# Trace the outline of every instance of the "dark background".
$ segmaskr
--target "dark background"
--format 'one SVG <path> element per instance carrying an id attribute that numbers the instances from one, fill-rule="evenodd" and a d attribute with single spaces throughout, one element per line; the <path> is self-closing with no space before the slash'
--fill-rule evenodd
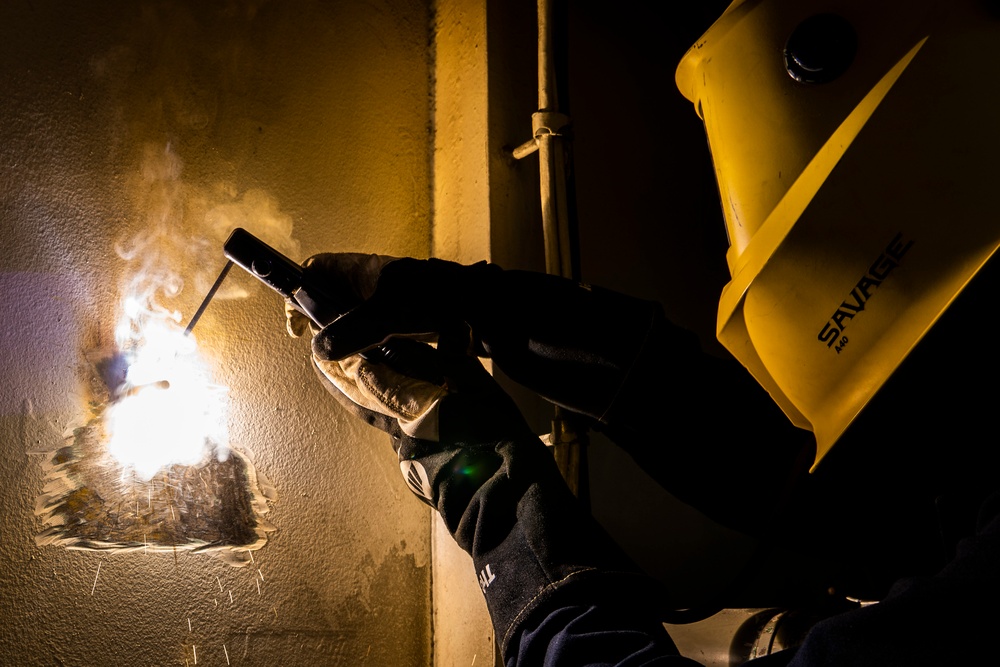
<path id="1" fill-rule="evenodd" d="M 704 129 L 692 103 L 678 92 L 674 78 L 677 65 L 687 51 L 721 14 L 729 2 L 655 3 L 604 3 L 586 1 L 568 3 L 566 22 L 566 84 L 561 101 L 572 119 L 572 146 L 582 280 L 660 302 L 671 320 L 698 333 L 706 352 L 727 354 L 714 337 L 718 295 L 730 277 L 724 256 L 728 247 L 719 197 Z M 592 434 L 588 454 L 590 490 L 593 513 L 644 569 L 666 582 L 681 600 L 697 607 L 721 592 L 730 606 L 772 603 L 754 591 L 733 591 L 730 586 L 752 554 L 755 542 L 720 526 L 670 496 L 633 463 L 630 457 L 598 434 Z M 675 416 L 649 415 L 663 421 L 663 437 L 648 447 L 702 447 L 706 424 L 680 421 Z M 685 391 L 666 377 L 662 380 L 670 393 Z M 725 406 L 720 406 L 718 418 L 725 419 Z"/>

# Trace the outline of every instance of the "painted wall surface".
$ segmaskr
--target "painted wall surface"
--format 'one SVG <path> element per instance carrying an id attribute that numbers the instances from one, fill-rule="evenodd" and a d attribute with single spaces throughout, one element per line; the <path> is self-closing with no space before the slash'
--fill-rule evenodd
<path id="1" fill-rule="evenodd" d="M 184 285 L 179 295 L 158 297 L 187 320 L 222 266 L 221 244 L 230 226 L 244 226 L 299 261 L 322 249 L 422 256 L 430 254 L 429 7 L 425 0 L 378 0 L 371 3 L 261 0 L 83 3 L 12 0 L 0 4 L 0 325 L 0 663 L 14 665 L 426 665 L 430 662 L 429 511 L 409 497 L 385 437 L 347 417 L 318 384 L 308 363 L 308 343 L 286 336 L 280 299 L 235 269 L 194 333 L 216 383 L 228 386 L 230 442 L 253 457 L 254 466 L 278 491 L 265 518 L 275 529 L 249 563 L 237 568 L 210 554 L 139 549 L 101 552 L 35 545 L 41 525 L 34 506 L 43 489 L 44 465 L 69 430 L 86 420 L 97 379 L 87 355 L 111 347 L 126 283 L 142 270 L 171 269 Z"/>

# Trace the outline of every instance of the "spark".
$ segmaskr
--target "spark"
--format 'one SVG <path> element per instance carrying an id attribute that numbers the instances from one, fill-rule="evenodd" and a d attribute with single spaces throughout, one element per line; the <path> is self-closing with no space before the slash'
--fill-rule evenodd
<path id="1" fill-rule="evenodd" d="M 167 507 L 169 507 L 172 518 L 172 520 L 176 521 L 176 519 L 172 505 L 171 505 Z"/>
<path id="2" fill-rule="evenodd" d="M 258 595 L 261 595 L 260 582 L 260 581 L 255 579 L 255 581 L 257 585 Z"/>
<path id="3" fill-rule="evenodd" d="M 474 666 L 476 659 L 478 654 L 476 653 L 474 656 L 471 664 Z"/>
<path id="4" fill-rule="evenodd" d="M 225 644 L 223 644 L 227 665 L 231 664 L 230 663 L 229 657 L 228 655 L 228 651 Z"/>
<path id="5" fill-rule="evenodd" d="M 196 646 L 192 644 L 192 648 L 194 660 L 194 664 L 197 665 L 197 657 Z"/>
<path id="6" fill-rule="evenodd" d="M 216 576 L 216 579 L 220 589 L 220 592 L 224 592 L 224 590 L 222 586 L 218 576 Z"/>
<path id="7" fill-rule="evenodd" d="M 189 628 L 189 633 L 192 632 L 192 625 L 189 616 L 187 620 Z"/>
<path id="8" fill-rule="evenodd" d="M 96 588 L 96 585 L 100 571 L 102 561 L 99 561 L 97 571 L 92 588 L 91 595 L 93 595 Z"/>
<path id="9" fill-rule="evenodd" d="M 247 551 L 250 557 L 251 563 L 255 565 L 253 554 L 252 550 L 250 550 L 248 549 Z"/>
<path id="10" fill-rule="evenodd" d="M 233 595 L 231 589 L 229 592 L 229 595 L 231 603 L 232 604 L 234 603 L 233 599 Z"/>
<path id="11" fill-rule="evenodd" d="M 139 518 L 139 504 L 137 500 L 135 503 L 136 508 L 135 512 L 136 516 L 136 518 Z"/>
<path id="12" fill-rule="evenodd" d="M 262 573 L 260 569 L 258 568 L 257 570 L 261 581 L 266 581 L 264 578 Z"/>
<path id="13" fill-rule="evenodd" d="M 213 600 L 217 608 L 218 604 L 217 598 L 213 598 Z"/>
<path id="14" fill-rule="evenodd" d="M 275 616 L 276 620 L 278 619 L 278 615 L 276 610 L 276 606 L 272 607 L 272 609 Z"/>
<path id="15" fill-rule="evenodd" d="M 180 331 L 169 322 L 149 319 L 142 303 L 125 307 L 125 326 L 129 329 L 142 328 L 142 339 L 137 339 L 136 331 L 122 332 L 122 345 L 133 351 L 125 380 L 127 389 L 104 414 L 109 434 L 108 451 L 120 463 L 133 469 L 137 477 L 149 483 L 160 470 L 174 464 L 195 465 L 203 458 L 210 446 L 223 445 L 228 441 L 225 425 L 225 390 L 210 382 L 207 365 L 200 358 L 193 340 L 183 338 Z M 186 415 L 184 420 L 173 419 L 176 414 Z M 151 487 L 148 497 L 151 505 Z"/>

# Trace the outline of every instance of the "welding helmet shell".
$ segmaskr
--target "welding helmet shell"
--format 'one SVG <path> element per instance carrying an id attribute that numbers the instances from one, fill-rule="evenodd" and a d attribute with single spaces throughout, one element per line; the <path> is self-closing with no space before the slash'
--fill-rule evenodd
<path id="1" fill-rule="evenodd" d="M 793 422 L 816 433 L 818 463 L 995 252 L 1000 242 L 994 192 L 1000 148 L 1000 19 L 985 2 L 916 0 L 909 2 L 750 0 L 733 3 L 682 59 L 676 74 L 677 85 L 704 121 L 719 188 L 730 245 L 727 257 L 731 278 L 720 297 L 717 330 L 719 340 L 769 392 Z"/>

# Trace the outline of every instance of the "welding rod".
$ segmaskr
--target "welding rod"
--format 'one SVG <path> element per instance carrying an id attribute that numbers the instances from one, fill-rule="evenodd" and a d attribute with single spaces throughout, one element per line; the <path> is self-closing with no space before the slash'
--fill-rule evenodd
<path id="1" fill-rule="evenodd" d="M 208 292 L 205 298 L 191 319 L 184 332 L 185 336 L 189 335 L 196 324 L 220 287 L 223 281 L 234 263 L 232 260 L 228 260 L 214 283 Z"/>

